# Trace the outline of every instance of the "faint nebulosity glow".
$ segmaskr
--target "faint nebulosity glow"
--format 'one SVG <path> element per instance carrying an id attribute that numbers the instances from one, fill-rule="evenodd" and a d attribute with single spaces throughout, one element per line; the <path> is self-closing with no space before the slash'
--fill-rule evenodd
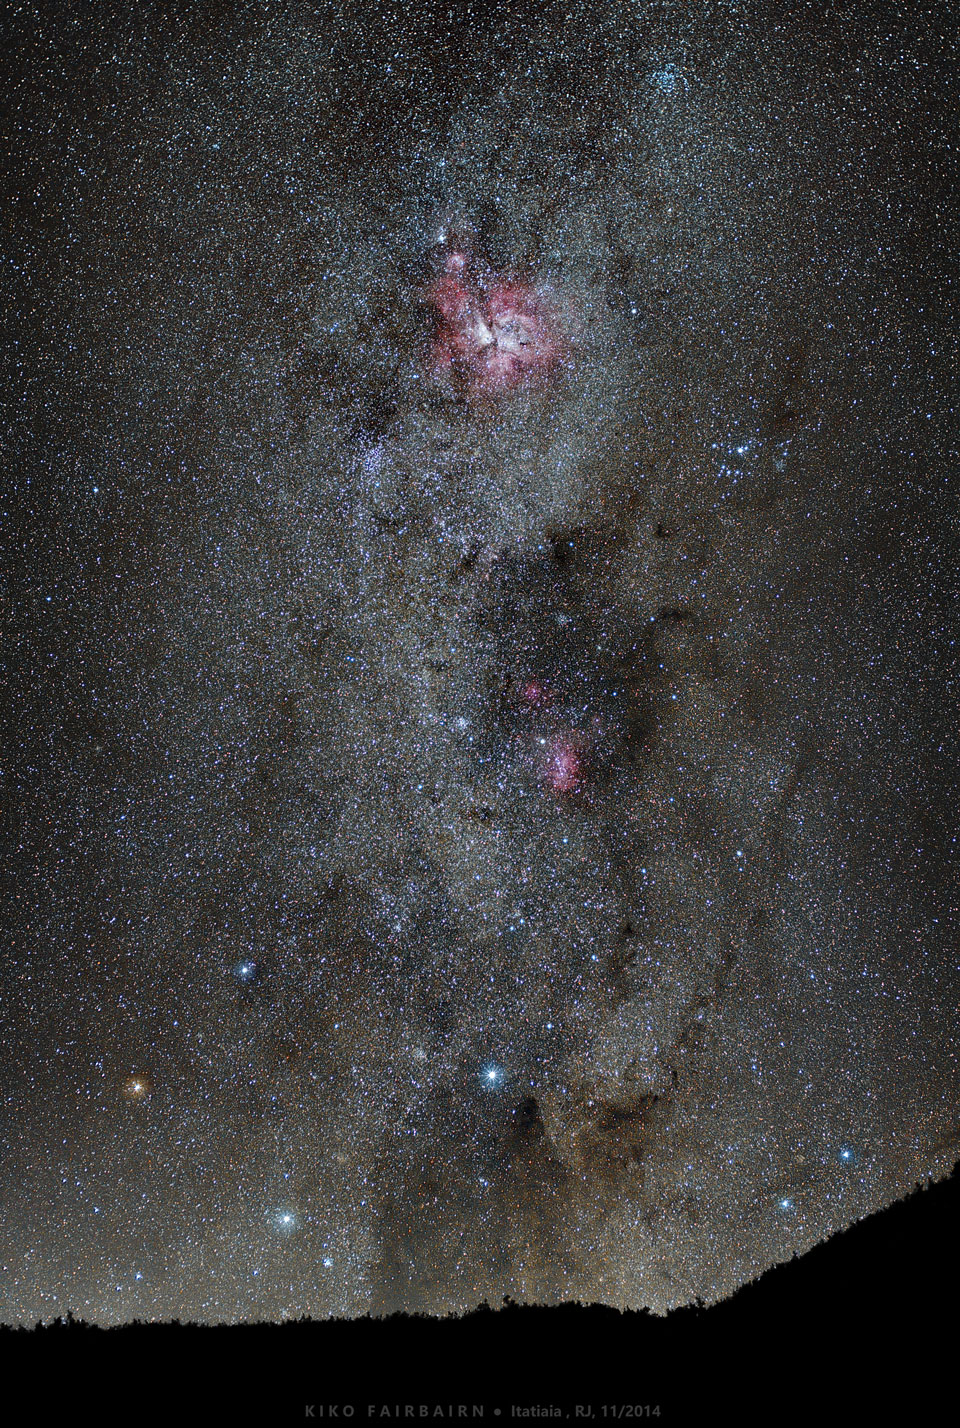
<path id="1" fill-rule="evenodd" d="M 17 313 L 8 428 L 8 801 L 18 828 L 3 987 L 6 1128 L 0 1319 L 18 1324 L 72 1312 L 96 1323 L 465 1312 L 486 1299 L 670 1309 L 709 1302 L 952 1168 L 957 1158 L 955 616 L 950 601 L 954 383 L 946 209 L 951 151 L 941 77 L 959 56 L 934 7 L 734 3 L 478 5 L 325 3 L 179 9 L 158 25 L 152 8 L 112 2 L 56 17 L 21 5 L 6 30 L 13 156 L 7 166 L 7 273 Z"/>

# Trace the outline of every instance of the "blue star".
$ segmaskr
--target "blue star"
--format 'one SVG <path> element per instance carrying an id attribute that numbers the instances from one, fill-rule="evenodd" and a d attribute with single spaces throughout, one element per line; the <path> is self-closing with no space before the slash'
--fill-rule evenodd
<path id="1" fill-rule="evenodd" d="M 288 1208 L 280 1208 L 269 1213 L 270 1220 L 274 1228 L 281 1234 L 291 1234 L 299 1228 L 300 1221 L 296 1213 Z"/>

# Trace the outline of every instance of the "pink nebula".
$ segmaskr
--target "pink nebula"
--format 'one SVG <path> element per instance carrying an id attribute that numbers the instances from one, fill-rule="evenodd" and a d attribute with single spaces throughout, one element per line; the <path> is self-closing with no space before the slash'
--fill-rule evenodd
<path id="1" fill-rule="evenodd" d="M 473 397 L 505 395 L 519 387 L 541 382 L 559 367 L 565 350 L 553 315 L 542 297 L 531 285 L 514 278 L 471 276 L 470 261 L 463 251 L 454 249 L 446 254 L 442 273 L 429 289 L 426 297 L 437 318 L 428 366 L 436 377 L 449 377 Z"/>
<path id="2" fill-rule="evenodd" d="M 584 768 L 584 752 L 582 738 L 575 731 L 555 735 L 546 741 L 541 769 L 543 781 L 551 792 L 558 794 L 574 793 L 582 787 Z"/>
<path id="3" fill-rule="evenodd" d="M 553 691 L 542 684 L 538 679 L 530 678 L 521 686 L 520 697 L 524 705 L 534 708 L 542 708 L 552 703 L 553 697 Z"/>

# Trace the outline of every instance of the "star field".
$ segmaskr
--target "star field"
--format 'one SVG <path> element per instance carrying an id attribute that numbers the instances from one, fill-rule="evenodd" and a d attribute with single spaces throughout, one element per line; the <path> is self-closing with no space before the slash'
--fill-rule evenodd
<path id="1" fill-rule="evenodd" d="M 958 57 L 945 6 L 738 3 L 250 4 L 16 7 L 7 11 L 5 618 L 5 781 L 9 818 L 2 980 L 4 1091 L 1 1321 L 244 1320 L 470 1310 L 482 1301 L 595 1302 L 656 1311 L 709 1302 L 954 1167 L 958 1149 L 956 806 L 956 282 L 955 137 L 943 94 Z"/>

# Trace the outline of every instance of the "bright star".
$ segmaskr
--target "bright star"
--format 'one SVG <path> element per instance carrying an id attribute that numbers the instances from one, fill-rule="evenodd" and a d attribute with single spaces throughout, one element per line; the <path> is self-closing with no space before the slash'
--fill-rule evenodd
<path id="1" fill-rule="evenodd" d="M 295 1213 L 287 1209 L 280 1209 L 270 1213 L 271 1222 L 278 1231 L 285 1234 L 293 1233 L 299 1226 L 299 1220 Z"/>

